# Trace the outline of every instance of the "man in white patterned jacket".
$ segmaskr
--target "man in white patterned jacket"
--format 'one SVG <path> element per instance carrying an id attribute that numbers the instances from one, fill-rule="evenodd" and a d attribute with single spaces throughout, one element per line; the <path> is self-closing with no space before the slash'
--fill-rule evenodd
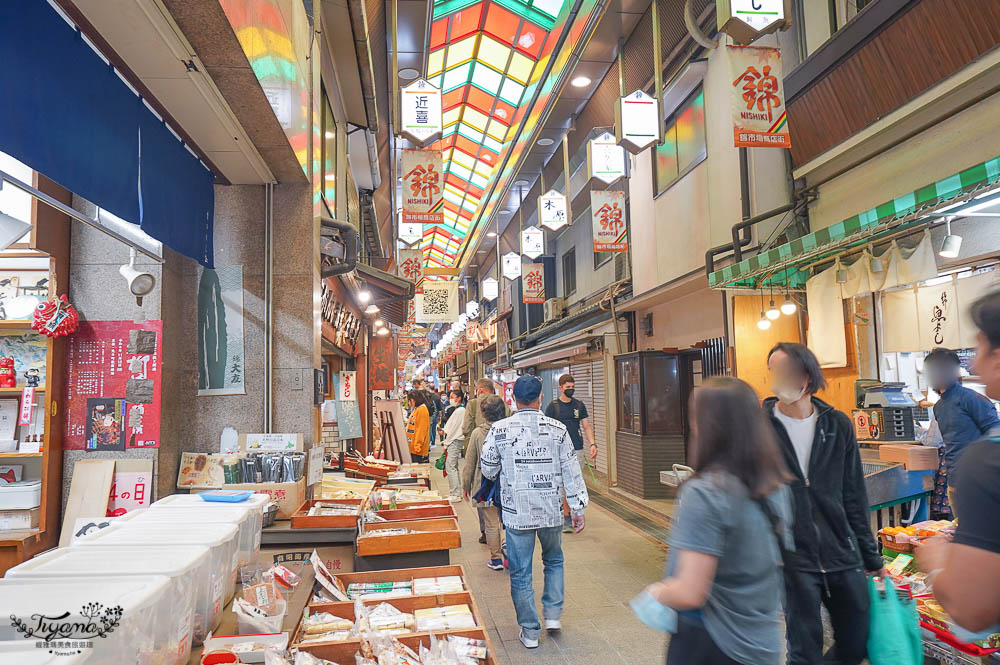
<path id="1" fill-rule="evenodd" d="M 532 583 L 532 564 L 536 535 L 541 545 L 544 570 L 543 614 L 546 631 L 560 631 L 564 592 L 564 562 L 561 544 L 563 521 L 562 503 L 564 492 L 571 511 L 574 531 L 579 532 L 585 527 L 584 511 L 588 503 L 588 495 L 579 463 L 568 431 L 562 423 L 546 416 L 540 411 L 541 381 L 535 376 L 522 376 L 514 383 L 513 394 L 518 409 L 511 417 L 495 422 L 484 441 L 481 462 L 482 476 L 498 481 L 502 522 L 506 528 L 511 590 L 511 594 L 520 627 L 520 640 L 526 648 L 537 648 L 541 632 Z"/>

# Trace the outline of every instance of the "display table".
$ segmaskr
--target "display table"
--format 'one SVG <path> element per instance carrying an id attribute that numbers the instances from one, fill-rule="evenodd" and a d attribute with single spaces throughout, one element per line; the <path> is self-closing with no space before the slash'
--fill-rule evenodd
<path id="1" fill-rule="evenodd" d="M 273 526 L 262 529 L 261 538 L 262 545 L 297 545 L 312 546 L 346 544 L 354 544 L 358 532 L 356 526 L 347 528 L 306 528 L 292 529 L 290 521 L 278 521 Z"/>

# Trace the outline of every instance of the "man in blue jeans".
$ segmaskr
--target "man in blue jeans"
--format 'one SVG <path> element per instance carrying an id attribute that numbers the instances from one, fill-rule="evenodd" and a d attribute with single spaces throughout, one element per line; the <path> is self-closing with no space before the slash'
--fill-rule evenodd
<path id="1" fill-rule="evenodd" d="M 561 545 L 563 518 L 562 503 L 564 493 L 570 509 L 573 528 L 578 534 L 585 526 L 584 511 L 588 503 L 588 494 L 572 441 L 565 426 L 540 412 L 541 381 L 535 376 L 522 376 L 515 383 L 512 391 L 518 409 L 511 417 L 495 422 L 483 443 L 481 466 L 483 477 L 499 482 L 501 520 L 506 527 L 511 591 L 520 630 L 519 639 L 526 648 L 537 648 L 541 631 L 532 582 L 532 564 L 536 536 L 541 544 L 544 569 L 543 615 L 546 631 L 560 631 L 564 592 L 564 569 Z"/>

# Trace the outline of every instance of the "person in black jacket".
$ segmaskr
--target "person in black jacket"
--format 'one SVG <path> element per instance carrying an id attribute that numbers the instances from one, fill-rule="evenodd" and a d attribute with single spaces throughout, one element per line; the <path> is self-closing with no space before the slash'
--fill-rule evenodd
<path id="1" fill-rule="evenodd" d="M 785 573 L 788 665 L 815 665 L 826 663 L 857 665 L 865 658 L 869 621 L 869 596 L 865 572 L 880 574 L 884 564 L 869 525 L 869 508 L 861 461 L 851 419 L 814 396 L 826 383 L 816 358 L 806 346 L 794 343 L 780 343 L 769 352 L 768 366 L 772 388 L 776 396 L 765 400 L 764 407 L 776 431 L 785 460 L 795 479 L 791 485 L 794 503 L 794 552 L 790 554 Z M 821 604 L 829 611 L 836 643 L 824 657 Z"/>

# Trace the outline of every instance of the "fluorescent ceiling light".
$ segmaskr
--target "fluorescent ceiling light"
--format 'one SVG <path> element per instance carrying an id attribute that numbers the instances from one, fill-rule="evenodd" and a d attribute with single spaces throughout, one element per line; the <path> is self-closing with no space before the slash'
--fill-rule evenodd
<path id="1" fill-rule="evenodd" d="M 415 79 L 419 76 L 419 72 L 415 69 L 411 68 L 406 68 L 399 70 L 399 76 L 401 79 L 410 80 Z"/>
<path id="2" fill-rule="evenodd" d="M 592 80 L 586 76 L 581 75 L 573 78 L 570 82 L 572 86 L 577 87 L 585 87 L 591 84 Z"/>
<path id="3" fill-rule="evenodd" d="M 497 233 L 494 231 L 488 231 L 486 234 L 487 237 L 491 238 L 495 238 L 497 237 Z"/>
<path id="4" fill-rule="evenodd" d="M 554 140 L 550 138 L 545 137 L 538 139 L 537 144 L 541 146 L 549 146 L 553 144 Z"/>
<path id="5" fill-rule="evenodd" d="M 528 181 L 524 179 L 521 179 L 514 181 L 513 185 L 520 187 L 525 187 L 529 185 Z"/>

